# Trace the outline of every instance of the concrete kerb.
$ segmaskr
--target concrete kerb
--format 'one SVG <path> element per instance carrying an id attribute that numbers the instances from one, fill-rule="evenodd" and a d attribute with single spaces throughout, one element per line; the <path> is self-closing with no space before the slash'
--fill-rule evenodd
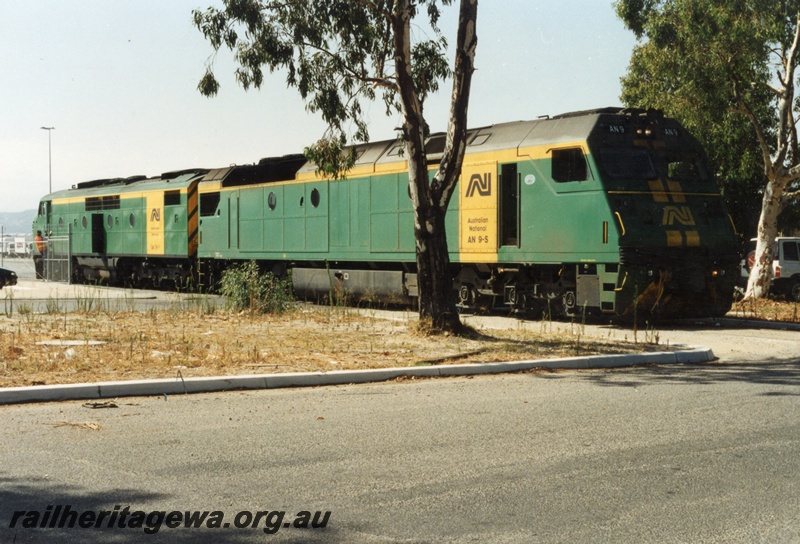
<path id="1" fill-rule="evenodd" d="M 650 364 L 694 364 L 712 361 L 716 358 L 710 348 L 686 346 L 678 351 L 577 357 L 509 362 L 477 363 L 361 370 L 212 377 L 197 377 L 109 382 L 0 388 L 0 404 L 78 400 L 106 399 L 130 396 L 163 396 L 236 390 L 252 390 L 381 382 L 403 377 L 436 377 L 507 373 L 536 369 L 589 369 L 612 368 Z"/>
<path id="2" fill-rule="evenodd" d="M 709 326 L 722 326 L 732 328 L 748 328 L 759 329 L 782 330 L 791 330 L 800 331 L 800 323 L 794 323 L 782 321 L 772 321 L 743 317 L 728 318 L 709 318 L 705 319 L 685 320 L 689 323 L 694 324 L 698 323 Z"/>

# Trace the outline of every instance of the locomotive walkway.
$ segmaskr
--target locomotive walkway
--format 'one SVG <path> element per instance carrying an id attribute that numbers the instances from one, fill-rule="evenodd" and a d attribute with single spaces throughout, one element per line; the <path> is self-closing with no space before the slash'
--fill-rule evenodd
<path id="1" fill-rule="evenodd" d="M 553 369 L 599 369 L 654 364 L 694 364 L 712 361 L 716 358 L 711 348 L 687 346 L 677 350 L 618 355 L 605 355 L 488 363 L 451 364 L 417 367 L 403 367 L 379 369 L 202 377 L 160 379 L 0 388 L 0 404 L 73 400 L 111 399 L 126 396 L 161 396 L 234 390 L 247 390 L 353 384 L 385 381 L 403 377 L 445 377 L 516 372 L 540 368 Z M 4 289 L 0 294 L 0 299 L 19 308 L 25 306 L 33 311 L 44 311 L 45 306 L 56 303 L 68 307 L 90 304 L 120 305 L 127 308 L 177 305 L 184 304 L 193 295 L 156 291 L 145 291 L 22 280 L 17 286 Z M 493 317 L 480 317 L 482 327 L 497 328 L 505 325 L 492 322 Z"/>

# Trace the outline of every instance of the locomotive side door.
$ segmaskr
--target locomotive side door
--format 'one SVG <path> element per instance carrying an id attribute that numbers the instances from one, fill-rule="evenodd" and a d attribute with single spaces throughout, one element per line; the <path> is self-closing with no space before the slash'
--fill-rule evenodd
<path id="1" fill-rule="evenodd" d="M 239 190 L 229 191 L 228 198 L 228 248 L 230 249 L 239 250 Z"/>
<path id="2" fill-rule="evenodd" d="M 501 165 L 499 185 L 500 246 L 509 246 L 520 247 L 519 231 L 520 203 L 519 199 L 520 189 L 520 182 L 516 163 Z"/>
<path id="3" fill-rule="evenodd" d="M 104 213 L 91 213 L 92 253 L 99 254 L 106 254 L 106 233 L 104 225 Z"/>

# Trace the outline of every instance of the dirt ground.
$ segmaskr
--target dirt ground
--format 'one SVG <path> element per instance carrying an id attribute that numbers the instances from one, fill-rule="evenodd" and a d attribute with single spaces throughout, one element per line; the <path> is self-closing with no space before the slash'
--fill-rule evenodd
<path id="1" fill-rule="evenodd" d="M 585 338 L 577 324 L 570 334 L 549 332 L 545 322 L 537 333 L 522 329 L 477 331 L 473 338 L 446 336 L 426 336 L 416 331 L 414 315 L 409 312 L 393 312 L 388 320 L 383 312 L 357 311 L 353 309 L 300 306 L 296 311 L 281 315 L 255 315 L 205 308 L 176 310 L 116 311 L 0 315 L 0 387 L 155 378 L 227 375 L 376 368 L 449 363 L 507 361 L 606 353 L 638 352 L 647 349 L 646 345 L 608 339 Z"/>
<path id="2" fill-rule="evenodd" d="M 557 332 L 544 321 L 505 330 L 478 330 L 471 339 L 449 336 L 426 336 L 416 331 L 413 312 L 374 312 L 349 308 L 304 306 L 283 315 L 253 315 L 200 306 L 196 308 L 141 311 L 87 309 L 68 313 L 57 312 L 38 314 L 28 312 L 0 315 L 0 387 L 177 377 L 254 374 L 394 367 L 453 363 L 511 361 L 609 353 L 625 353 L 665 349 L 641 330 L 634 344 L 632 335 L 590 338 L 579 323 L 571 326 L 567 332 Z M 733 309 L 741 315 L 798 322 L 798 304 L 765 302 Z"/>

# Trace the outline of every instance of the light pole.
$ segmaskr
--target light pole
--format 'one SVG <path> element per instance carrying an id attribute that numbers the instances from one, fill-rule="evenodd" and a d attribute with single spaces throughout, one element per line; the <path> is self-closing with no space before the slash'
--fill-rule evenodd
<path id="1" fill-rule="evenodd" d="M 41 127 L 41 129 L 48 131 L 48 153 L 49 175 L 49 193 L 52 193 L 52 161 L 51 148 L 52 150 L 51 143 L 51 131 L 56 127 L 45 127 Z"/>

